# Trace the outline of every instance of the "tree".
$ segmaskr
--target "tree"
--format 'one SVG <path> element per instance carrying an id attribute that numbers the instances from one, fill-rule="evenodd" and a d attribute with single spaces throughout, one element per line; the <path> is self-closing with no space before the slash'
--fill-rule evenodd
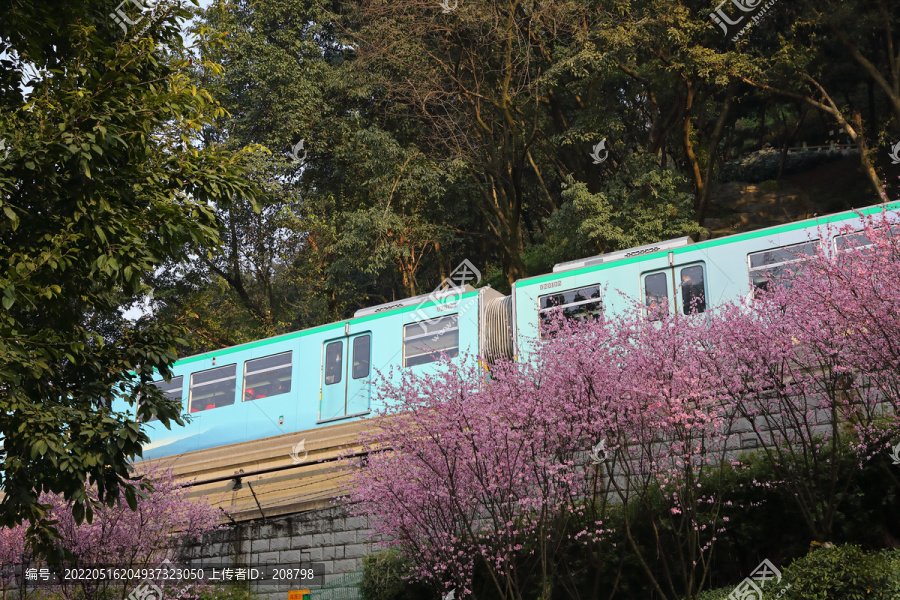
<path id="1" fill-rule="evenodd" d="M 778 23 L 787 33 L 771 37 L 775 51 L 744 63 L 741 80 L 768 93 L 799 102 L 819 112 L 846 133 L 859 149 L 861 168 L 879 199 L 887 200 L 883 174 L 879 170 L 874 149 L 882 144 L 887 134 L 900 132 L 900 57 L 897 53 L 894 26 L 900 16 L 900 7 L 886 0 L 845 2 L 833 0 L 806 0 L 791 10 L 790 17 Z"/>
<path id="2" fill-rule="evenodd" d="M 468 594 L 481 594 L 473 585 L 474 574 L 486 572 L 500 598 L 522 598 L 523 590 L 537 587 L 546 598 L 560 585 L 570 592 L 587 588 L 560 560 L 577 545 L 599 571 L 604 569 L 602 544 L 620 538 L 640 566 L 650 590 L 663 599 L 695 598 L 708 583 L 717 543 L 735 509 L 722 483 L 730 470 L 762 460 L 773 479 L 753 481 L 753 485 L 779 489 L 795 504 L 810 535 L 821 542 L 833 540 L 835 523 L 856 492 L 855 480 L 900 432 L 897 336 L 900 299 L 894 282 L 900 258 L 898 227 L 884 216 L 869 220 L 861 233 L 844 229 L 840 252 L 820 243 L 819 252 L 772 278 L 753 300 L 724 303 L 701 314 L 683 315 L 638 305 L 623 314 L 581 323 L 554 321 L 517 362 L 495 362 L 487 376 L 476 367 L 450 365 L 437 377 L 387 376 L 381 395 L 387 406 L 377 428 L 363 434 L 363 444 L 371 453 L 367 467 L 353 472 L 355 508 L 414 565 L 414 577 Z M 741 458 L 743 439 L 754 438 L 759 448 L 754 457 Z"/>
<path id="3" fill-rule="evenodd" d="M 553 72 L 562 51 L 582 35 L 593 17 L 587 6 L 576 2 L 540 3 L 507 2 L 462 4 L 450 14 L 440 14 L 438 3 L 413 1 L 400 4 L 364 2 L 350 10 L 343 23 L 359 57 L 353 68 L 375 73 L 387 99 L 401 103 L 422 130 L 422 146 L 429 155 L 444 160 L 460 160 L 465 168 L 476 211 L 481 215 L 500 256 L 504 274 L 509 284 L 527 274 L 522 258 L 526 239 L 526 206 L 530 201 L 544 206 L 553 201 L 545 185 L 539 194 L 530 193 L 529 178 L 534 173 L 536 191 L 545 184 L 531 152 L 547 134 L 543 129 L 551 118 L 544 105 L 552 94 L 567 94 Z"/>
<path id="4" fill-rule="evenodd" d="M 152 490 L 138 499 L 135 511 L 124 505 L 100 508 L 92 523 L 79 523 L 73 518 L 71 504 L 58 495 L 44 495 L 41 500 L 49 507 L 48 516 L 56 521 L 59 534 L 57 559 L 49 563 L 61 582 L 60 589 L 65 597 L 79 596 L 85 598 L 101 598 L 109 588 L 122 587 L 124 597 L 137 582 L 124 578 L 114 581 L 97 577 L 72 581 L 60 576 L 66 568 L 120 567 L 139 569 L 157 568 L 162 561 L 176 558 L 179 543 L 200 541 L 203 535 L 218 529 L 219 511 L 204 501 L 188 499 L 188 489 L 177 483 L 173 471 L 152 466 L 137 475 L 152 483 Z M 13 528 L 0 530 L 0 568 L 38 564 L 42 561 L 31 552 L 29 535 L 24 524 Z M 7 581 L 5 589 L 14 589 L 25 582 Z M 94 502 L 98 501 L 97 491 L 92 489 L 87 493 Z"/>
<path id="5" fill-rule="evenodd" d="M 0 525 L 13 525 L 25 519 L 45 525 L 41 493 L 59 494 L 72 505 L 76 520 L 92 516 L 95 507 L 87 491 L 92 485 L 98 501 L 112 504 L 122 495 L 134 507 L 137 493 L 127 465 L 148 439 L 135 419 L 110 408 L 114 397 L 140 402 L 137 411 L 140 422 L 156 414 L 164 425 L 181 424 L 179 403 L 167 401 L 150 381 L 170 376 L 181 330 L 150 316 L 131 323 L 120 312 L 149 291 L 146 280 L 168 260 L 209 252 L 219 242 L 217 212 L 237 197 L 253 199 L 254 187 L 243 179 L 243 155 L 197 145 L 197 131 L 222 113 L 206 92 L 191 86 L 183 71 L 187 64 L 178 21 L 191 13 L 175 5 L 161 5 L 150 14 L 130 14 L 127 20 L 140 23 L 124 35 L 105 2 L 89 1 L 74 7 L 55 2 L 34 11 L 18 2 L 0 9 L 0 135 L 9 151 L 0 164 L 0 283 L 3 311 L 0 315 L 0 474 Z"/>
<path id="6" fill-rule="evenodd" d="M 307 0 L 281 0 L 265 3 L 241 2 L 213 3 L 202 15 L 204 36 L 228 36 L 228 46 L 211 48 L 208 58 L 226 66 L 222 73 L 199 69 L 193 75 L 231 113 L 204 132 L 204 139 L 235 150 L 256 144 L 265 145 L 273 154 L 255 162 L 254 177 L 265 191 L 257 199 L 259 213 L 239 201 L 221 211 L 226 241 L 220 253 L 182 268 L 184 275 L 160 277 L 155 307 L 172 320 L 190 327 L 194 350 L 209 349 L 342 319 L 361 307 L 419 293 L 439 281 L 438 272 L 458 262 L 454 229 L 460 229 L 465 209 L 443 202 L 452 174 L 446 166 L 424 156 L 401 115 L 381 115 L 379 95 L 371 77 L 351 77 L 352 49 L 339 40 L 321 5 Z M 296 157 L 284 156 L 296 147 Z M 426 272 L 425 282 L 416 276 Z"/>
<path id="7" fill-rule="evenodd" d="M 415 576 L 445 589 L 457 588 L 460 595 L 473 594 L 473 577 L 476 567 L 484 567 L 489 574 L 489 585 L 500 598 L 520 598 L 531 585 L 548 595 L 559 566 L 560 546 L 565 540 L 567 522 L 582 523 L 588 546 L 603 530 L 580 500 L 591 488 L 597 473 L 576 467 L 582 436 L 552 436 L 551 419 L 557 408 L 541 402 L 509 404 L 513 388 L 498 384 L 504 391 L 485 389 L 477 369 L 450 369 L 445 374 L 410 387 L 401 384 L 386 391 L 385 398 L 395 398 L 397 415 L 383 420 L 381 430 L 365 438 L 365 446 L 374 451 L 389 443 L 391 450 L 371 455 L 366 469 L 358 471 L 352 496 L 358 509 L 369 514 L 375 530 L 388 536 L 414 564 Z M 397 479 L 397 468 L 409 476 Z"/>
<path id="8" fill-rule="evenodd" d="M 710 478 L 721 466 L 732 432 L 733 414 L 705 384 L 715 383 L 701 358 L 708 350 L 696 341 L 705 324 L 677 315 L 665 318 L 654 336 L 646 336 L 642 310 L 626 319 L 599 320 L 581 327 L 559 322 L 548 340 L 536 344 L 533 361 L 495 363 L 488 380 L 475 368 L 448 367 L 442 375 L 418 379 L 406 374 L 381 392 L 389 406 L 376 431 L 363 434 L 363 445 L 372 453 L 365 468 L 355 472 L 351 496 L 356 509 L 415 566 L 414 576 L 466 595 L 474 593 L 473 575 L 482 568 L 499 597 L 520 599 L 535 586 L 546 599 L 560 585 L 577 597 L 580 583 L 562 559 L 571 552 L 586 553 L 598 573 L 605 565 L 601 544 L 612 533 L 606 523 L 615 505 L 625 514 L 623 533 L 659 597 L 674 599 L 694 594 L 704 586 L 717 533 L 721 532 L 719 513 L 725 499 L 708 490 Z M 636 544 L 628 514 L 650 507 L 661 493 L 669 512 L 654 515 L 655 547 L 648 551 Z M 595 581 L 588 597 L 597 598 L 600 592 Z M 656 558 L 674 549 L 671 560 Z"/>
<path id="9" fill-rule="evenodd" d="M 547 220 L 543 236 L 546 241 L 536 247 L 544 251 L 547 261 L 543 269 L 550 272 L 553 263 L 641 245 L 651 240 L 662 240 L 701 233 L 697 223 L 689 217 L 693 199 L 685 184 L 686 179 L 673 168 L 660 167 L 656 157 L 645 154 L 634 154 L 623 157 L 620 169 L 594 193 L 590 193 L 586 184 L 569 179 L 569 186 L 560 194 L 564 204 Z"/>

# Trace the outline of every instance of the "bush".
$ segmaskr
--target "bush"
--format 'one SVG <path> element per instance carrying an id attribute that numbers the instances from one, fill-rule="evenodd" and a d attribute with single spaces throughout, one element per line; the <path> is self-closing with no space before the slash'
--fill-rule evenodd
<path id="1" fill-rule="evenodd" d="M 362 596 L 366 600 L 413 600 L 417 598 L 433 597 L 434 593 L 425 585 L 404 580 L 409 570 L 400 554 L 395 550 L 387 550 L 379 553 L 363 557 L 363 575 L 361 585 Z"/>
<path id="2" fill-rule="evenodd" d="M 796 560 L 785 570 L 784 579 L 791 587 L 784 600 L 866 600 L 876 598 L 892 599 L 897 597 L 898 581 L 895 569 L 900 556 L 896 551 L 873 553 L 865 553 L 858 546 L 847 544 L 817 550 L 806 556 Z"/>

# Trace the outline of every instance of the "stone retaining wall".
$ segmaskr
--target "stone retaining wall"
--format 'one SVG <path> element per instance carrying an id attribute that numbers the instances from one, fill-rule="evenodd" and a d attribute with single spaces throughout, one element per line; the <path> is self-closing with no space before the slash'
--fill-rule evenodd
<path id="1" fill-rule="evenodd" d="M 237 567 L 290 566 L 314 570 L 314 579 L 251 584 L 251 590 L 265 600 L 287 599 L 287 591 L 318 587 L 348 574 L 362 570 L 362 556 L 379 551 L 380 547 L 371 537 L 371 532 L 365 519 L 351 516 L 345 506 L 334 506 L 261 520 L 236 523 L 204 537 L 203 543 L 186 546 L 179 557 L 179 564 L 192 567 L 203 567 L 208 573 L 212 568 Z"/>

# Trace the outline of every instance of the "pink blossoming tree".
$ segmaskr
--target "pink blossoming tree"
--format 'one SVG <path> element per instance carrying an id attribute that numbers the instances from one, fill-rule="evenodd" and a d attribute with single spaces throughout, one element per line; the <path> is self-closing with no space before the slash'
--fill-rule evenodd
<path id="1" fill-rule="evenodd" d="M 886 214 L 864 218 L 862 231 L 822 229 L 816 255 L 793 264 L 778 280 L 771 280 L 755 301 L 754 309 L 749 313 L 734 306 L 723 307 L 709 334 L 721 352 L 717 368 L 731 402 L 748 424 L 781 481 L 790 491 L 813 539 L 829 541 L 838 508 L 851 488 L 856 471 L 840 469 L 840 464 L 856 460 L 861 468 L 898 436 L 898 403 L 900 388 L 900 289 L 897 272 L 900 267 L 900 238 Z M 887 468 L 884 474 L 898 484 L 896 476 Z"/>
<path id="2" fill-rule="evenodd" d="M 501 598 L 522 599 L 526 580 L 537 572 L 541 597 L 549 598 L 555 584 L 566 585 L 562 556 L 571 536 L 590 554 L 610 531 L 603 527 L 612 505 L 621 509 L 623 534 L 656 593 L 663 598 L 693 597 L 705 586 L 717 537 L 724 529 L 723 508 L 731 503 L 715 484 L 726 466 L 738 466 L 742 440 L 753 440 L 777 477 L 757 485 L 783 486 L 797 505 L 813 538 L 830 538 L 834 520 L 858 473 L 897 436 L 900 379 L 900 243 L 886 217 L 867 218 L 863 232 L 842 231 L 837 252 L 826 229 L 817 254 L 798 263 L 747 302 L 726 303 L 700 315 L 647 314 L 641 305 L 620 316 L 579 323 L 556 321 L 519 363 L 498 361 L 489 372 L 448 364 L 440 376 L 416 377 L 407 372 L 380 389 L 387 408 L 378 428 L 366 433 L 363 442 L 372 453 L 367 468 L 355 471 L 352 499 L 358 512 L 369 516 L 373 527 L 413 562 L 414 577 L 470 595 L 476 566 L 487 572 Z M 658 546 L 648 553 L 632 537 L 631 514 L 649 515 Z M 667 509 L 650 512 L 660 496 Z"/>
<path id="3" fill-rule="evenodd" d="M 677 597 L 678 589 L 699 589 L 708 574 L 709 557 L 717 535 L 721 501 L 700 483 L 724 459 L 733 418 L 715 391 L 701 359 L 710 351 L 702 342 L 703 321 L 673 316 L 652 324 L 633 316 L 578 325 L 559 320 L 549 337 L 532 348 L 533 361 L 495 363 L 490 372 L 448 364 L 444 374 L 420 379 L 405 372 L 398 384 L 383 387 L 383 400 L 390 405 L 378 429 L 365 434 L 364 445 L 372 452 L 367 468 L 357 472 L 352 497 L 359 511 L 369 515 L 373 527 L 414 562 L 417 577 L 469 595 L 476 566 L 484 567 L 501 598 L 522 599 L 526 583 L 537 572 L 542 597 L 549 598 L 555 581 L 567 585 L 562 558 L 574 539 L 601 564 L 598 544 L 606 533 L 603 522 L 613 503 L 625 510 L 625 533 L 654 587 L 664 597 Z M 630 533 L 629 511 L 648 507 L 662 493 L 672 508 L 653 525 L 673 533 L 682 552 L 667 564 L 662 581 Z M 659 538 L 653 556 L 671 540 Z"/>
<path id="4" fill-rule="evenodd" d="M 78 524 L 72 513 L 71 505 L 57 495 L 43 495 L 41 502 L 49 507 L 49 518 L 56 521 L 55 527 L 59 535 L 55 543 L 59 553 L 48 562 L 32 552 L 28 530 L 24 524 L 11 529 L 0 529 L 0 569 L 23 564 L 33 566 L 47 564 L 54 570 L 65 568 L 89 568 L 107 566 L 153 568 L 163 561 L 174 558 L 178 543 L 199 539 L 206 533 L 218 528 L 218 513 L 209 503 L 189 499 L 188 490 L 176 481 L 171 470 L 152 467 L 143 473 L 144 479 L 152 484 L 152 489 L 138 496 L 135 511 L 123 503 L 110 507 L 98 502 L 95 493 L 91 498 L 96 511 L 91 524 L 84 521 Z M 139 582 L 133 581 L 108 582 L 95 579 L 63 582 L 59 589 L 65 597 L 77 596 L 89 599 L 99 597 L 101 590 L 117 586 L 125 593 Z M 22 584 L 8 578 L 4 582 L 5 590 Z"/>

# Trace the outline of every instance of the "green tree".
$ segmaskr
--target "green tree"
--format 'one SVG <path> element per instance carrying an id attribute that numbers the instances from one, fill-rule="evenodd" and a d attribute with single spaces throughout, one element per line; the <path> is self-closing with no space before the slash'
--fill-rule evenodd
<path id="1" fill-rule="evenodd" d="M 465 169 L 471 201 L 499 257 L 508 284 L 528 274 L 521 258 L 534 222 L 529 223 L 529 206 L 552 207 L 554 202 L 532 153 L 546 137 L 552 116 L 545 106 L 553 95 L 569 95 L 554 70 L 570 45 L 577 43 L 595 17 L 586 2 L 461 2 L 454 11 L 444 14 L 438 1 L 413 0 L 397 3 L 365 1 L 350 7 L 343 26 L 359 57 L 353 67 L 374 74 L 387 99 L 403 105 L 421 130 L 421 147 L 433 160 L 459 161 Z M 578 160 L 590 162 L 586 152 Z"/>
<path id="2" fill-rule="evenodd" d="M 208 253 L 219 242 L 217 212 L 238 197 L 252 199 L 256 191 L 243 175 L 244 157 L 213 146 L 199 147 L 197 134 L 223 110 L 189 80 L 180 23 L 191 12 L 176 5 L 159 5 L 154 11 L 125 15 L 136 25 L 120 26 L 111 17 L 108 2 L 88 0 L 80 3 L 48 2 L 38 6 L 18 1 L 0 6 L 0 129 L 8 154 L 0 156 L 0 284 L 3 310 L 0 316 L 0 524 L 8 525 L 27 520 L 41 525 L 46 509 L 37 500 L 42 492 L 59 493 L 72 502 L 76 520 L 93 513 L 86 489 L 94 484 L 100 500 L 112 504 L 123 495 L 133 508 L 137 489 L 127 466 L 148 439 L 134 418 L 111 409 L 115 396 L 138 403 L 139 421 L 156 414 L 163 424 L 181 423 L 177 403 L 166 401 L 150 382 L 169 375 L 179 342 L 180 329 L 150 316 L 131 323 L 121 311 L 146 296 L 150 276 L 167 261 Z"/>
<path id="3" fill-rule="evenodd" d="M 621 169 L 595 193 L 591 193 L 585 183 L 572 180 L 562 194 L 565 204 L 549 218 L 544 233 L 547 241 L 534 247 L 531 252 L 544 256 L 547 262 L 541 267 L 549 272 L 553 263 L 638 246 L 649 242 L 700 233 L 699 225 L 690 218 L 693 196 L 688 190 L 685 177 L 673 169 L 660 167 L 655 156 L 645 154 L 624 156 Z"/>
<path id="4" fill-rule="evenodd" d="M 900 133 L 900 62 L 895 26 L 900 18 L 900 4 L 886 0 L 805 0 L 785 7 L 780 18 L 751 30 L 761 29 L 766 43 L 760 44 L 759 39 L 741 40 L 744 57 L 740 62 L 741 80 L 765 94 L 799 103 L 818 112 L 835 128 L 844 131 L 859 148 L 860 166 L 877 198 L 886 199 L 885 174 L 879 163 L 883 164 L 887 153 L 874 151 Z"/>
<path id="5" fill-rule="evenodd" d="M 256 143 L 269 147 L 272 155 L 255 160 L 253 176 L 265 191 L 258 199 L 259 213 L 239 201 L 222 210 L 224 245 L 214 257 L 200 257 L 178 275 L 164 273 L 154 296 L 155 306 L 171 320 L 189 326 L 194 351 L 223 346 L 343 318 L 359 307 L 418 293 L 460 258 L 453 253 L 460 244 L 452 237 L 466 219 L 465 203 L 448 200 L 455 167 L 428 158 L 417 146 L 419 134 L 403 116 L 403 107 L 387 107 L 372 77 L 347 68 L 354 59 L 354 51 L 339 39 L 322 6 L 310 0 L 280 0 L 263 3 L 250 2 L 214 3 L 202 15 L 206 36 L 227 35 L 228 46 L 211 46 L 208 58 L 225 66 L 221 73 L 198 69 L 194 76 L 230 113 L 204 132 L 204 138 L 236 150 Z"/>

